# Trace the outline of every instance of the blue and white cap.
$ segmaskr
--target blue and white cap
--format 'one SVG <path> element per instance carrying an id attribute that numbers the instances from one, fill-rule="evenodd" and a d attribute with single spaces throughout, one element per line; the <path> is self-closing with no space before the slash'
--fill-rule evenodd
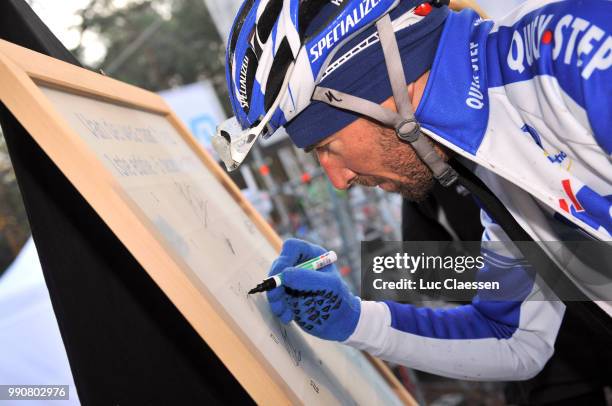
<path id="1" fill-rule="evenodd" d="M 346 43 L 332 59 L 318 85 L 372 101 L 379 104 L 391 97 L 393 93 L 388 76 L 383 53 L 376 28 L 372 26 Z M 435 8 L 422 6 L 415 10 L 406 9 L 406 3 L 402 2 L 390 14 L 395 32 L 405 76 L 405 83 L 412 83 L 432 67 L 446 18 L 449 12 L 447 8 Z M 323 101 L 312 101 L 304 110 L 284 126 L 295 145 L 301 148 L 311 147 L 363 116 L 350 110 L 336 108 Z"/>

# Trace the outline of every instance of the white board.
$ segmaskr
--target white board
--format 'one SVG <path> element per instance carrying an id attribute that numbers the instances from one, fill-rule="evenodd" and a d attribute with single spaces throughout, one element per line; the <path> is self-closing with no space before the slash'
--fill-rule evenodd
<path id="1" fill-rule="evenodd" d="M 41 86 L 42 91 L 73 130 L 78 134 L 120 186 L 123 192 L 163 239 L 162 244 L 183 260 L 186 274 L 202 294 L 224 311 L 230 319 L 226 321 L 239 330 L 260 362 L 269 364 L 303 404 L 376 404 L 393 405 L 401 403 L 392 390 L 361 353 L 346 346 L 317 339 L 301 332 L 295 325 L 283 326 L 271 315 L 264 295 L 247 296 L 246 292 L 263 279 L 277 254 L 268 241 L 231 196 L 210 172 L 165 117 Z"/>
<path id="2" fill-rule="evenodd" d="M 203 145 L 207 152 L 213 156 L 216 160 L 220 160 L 212 147 L 211 139 L 215 132 L 217 125 L 221 123 L 226 117 L 212 85 L 208 80 L 199 82 L 163 91 L 158 93 L 170 106 L 176 115 L 180 118 L 190 131 L 193 136 Z"/>

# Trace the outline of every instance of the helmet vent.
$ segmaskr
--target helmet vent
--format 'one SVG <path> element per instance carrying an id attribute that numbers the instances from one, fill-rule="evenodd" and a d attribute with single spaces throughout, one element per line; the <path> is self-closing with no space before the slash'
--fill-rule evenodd
<path id="1" fill-rule="evenodd" d="M 252 8 L 255 0 L 246 0 L 242 6 L 238 15 L 235 20 L 234 25 L 229 43 L 230 56 L 229 60 L 231 61 L 233 57 L 233 53 L 236 48 L 237 41 L 243 26 L 245 20 Z"/>
<path id="2" fill-rule="evenodd" d="M 314 18 L 318 15 L 322 8 L 331 2 L 328 0 L 310 0 L 304 2 L 300 4 L 298 22 L 300 36 L 302 39 L 305 37 L 309 27 Z"/>
<path id="3" fill-rule="evenodd" d="M 276 99 L 284 81 L 287 70 L 293 60 L 293 55 L 287 38 L 284 38 L 280 45 L 273 62 L 268 80 L 266 84 L 264 104 L 266 112 L 269 109 Z"/>
<path id="4" fill-rule="evenodd" d="M 265 43 L 268 39 L 275 23 L 276 23 L 282 9 L 283 4 L 283 0 L 270 0 L 266 6 L 261 16 L 259 17 L 257 25 L 257 34 L 260 40 Z"/>
<path id="5" fill-rule="evenodd" d="M 323 30 L 327 29 L 334 19 L 348 6 L 351 1 L 318 0 L 311 0 L 300 6 L 299 25 L 300 39 L 309 38 L 316 35 Z"/>

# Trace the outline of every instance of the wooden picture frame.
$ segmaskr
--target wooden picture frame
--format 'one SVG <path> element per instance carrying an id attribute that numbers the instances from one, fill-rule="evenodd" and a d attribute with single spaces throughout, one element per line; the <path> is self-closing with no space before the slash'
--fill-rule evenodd
<path id="1" fill-rule="evenodd" d="M 144 90 L 0 40 L 0 99 L 68 179 L 79 191 L 205 341 L 256 402 L 260 404 L 292 404 L 305 402 L 297 390 L 285 382 L 282 371 L 278 371 L 254 345 L 214 296 L 200 286 L 185 269 L 189 267 L 176 250 L 169 249 L 164 238 L 112 174 L 51 100 L 50 94 L 56 92 L 133 111 L 137 114 L 151 114 L 164 119 L 176 132 L 205 168 L 231 197 L 276 252 L 280 250 L 281 240 L 271 227 L 266 223 L 222 169 L 193 138 L 160 96 Z M 411 396 L 381 361 L 371 358 L 371 362 L 402 404 L 417 404 Z"/>

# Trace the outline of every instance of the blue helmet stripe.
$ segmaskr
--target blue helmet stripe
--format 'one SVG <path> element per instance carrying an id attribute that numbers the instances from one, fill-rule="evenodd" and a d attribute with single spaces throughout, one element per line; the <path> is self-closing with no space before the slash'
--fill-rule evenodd
<path id="1" fill-rule="evenodd" d="M 265 115 L 264 106 L 264 100 L 265 96 L 261 89 L 261 85 L 256 79 L 253 84 L 251 100 L 251 107 L 248 115 L 246 119 L 250 125 Z"/>
<path id="2" fill-rule="evenodd" d="M 272 54 L 274 58 L 276 55 L 276 39 L 278 27 L 279 22 L 278 21 L 274 24 L 271 35 L 272 39 Z"/>
<path id="3" fill-rule="evenodd" d="M 299 22 L 298 20 L 300 0 L 291 0 L 290 5 L 290 15 L 292 22 L 293 26 L 296 27 L 298 32 L 299 32 L 301 27 L 298 26 Z"/>
<path id="4" fill-rule="evenodd" d="M 250 49 L 249 38 L 252 29 L 243 29 L 239 34 L 235 51 L 234 57 L 236 65 L 233 80 L 234 85 L 230 88 L 230 96 L 232 100 L 233 107 L 236 117 L 243 127 L 251 125 L 253 121 L 248 118 L 252 116 L 252 113 L 256 113 L 257 117 L 261 116 L 261 111 L 257 114 L 254 101 L 255 95 L 251 96 L 251 102 L 248 117 L 241 106 L 236 94 L 236 89 L 239 89 L 241 71 L 240 67 L 248 49 Z M 254 27 L 256 22 L 257 10 L 261 1 L 260 0 L 256 0 L 248 14 L 243 24 L 243 27 Z"/>
<path id="5" fill-rule="evenodd" d="M 291 88 L 290 84 L 288 87 L 288 91 L 292 104 L 292 108 L 295 109 L 296 107 L 294 99 Z"/>
<path id="6" fill-rule="evenodd" d="M 270 125 L 274 128 L 278 128 L 286 123 L 287 121 L 285 116 L 284 113 L 280 107 L 278 107 L 272 117 L 270 121 Z"/>

